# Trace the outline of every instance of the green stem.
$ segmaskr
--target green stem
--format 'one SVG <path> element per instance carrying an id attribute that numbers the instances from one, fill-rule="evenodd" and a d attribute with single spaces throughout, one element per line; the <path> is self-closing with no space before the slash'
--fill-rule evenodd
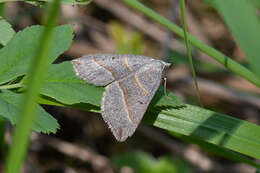
<path id="1" fill-rule="evenodd" d="M 18 88 L 22 87 L 22 84 L 20 83 L 15 83 L 17 84 L 5 85 L 0 86 L 0 89 L 11 89 Z"/>
<path id="2" fill-rule="evenodd" d="M 15 173 L 20 172 L 20 169 L 26 154 L 32 125 L 35 118 L 36 106 L 36 102 L 38 94 L 42 84 L 44 75 L 47 69 L 48 61 L 47 57 L 49 50 L 49 46 L 51 41 L 53 28 L 54 28 L 55 20 L 57 16 L 59 7 L 59 0 L 54 0 L 51 6 L 48 17 L 45 29 L 43 31 L 37 53 L 32 62 L 30 66 L 30 70 L 28 74 L 28 88 L 25 94 L 24 102 L 21 106 L 21 110 L 19 116 L 18 122 L 13 135 L 13 140 L 7 160 L 5 170 L 6 168 L 6 173 Z"/>
<path id="3" fill-rule="evenodd" d="M 187 50 L 188 56 L 188 58 L 192 74 L 194 82 L 196 92 L 200 105 L 202 106 L 201 100 L 200 93 L 197 81 L 195 70 L 193 64 L 192 56 L 191 54 L 189 42 L 187 36 L 187 27 L 186 23 L 185 8 L 185 1 L 183 0 L 178 1 L 180 2 L 181 13 L 182 19 L 182 23 L 184 34 L 184 38 Z"/>
<path id="4" fill-rule="evenodd" d="M 230 58 L 222 53 L 211 47 L 202 42 L 191 35 L 187 33 L 187 37 L 191 44 L 195 47 L 199 49 L 206 54 L 213 58 L 217 61 L 236 74 L 244 78 L 260 88 L 260 80 L 256 75 L 246 68 Z M 177 35 L 182 38 L 184 38 L 184 34 L 182 29 L 164 17 L 159 15 L 159 14 L 149 8 L 145 6 L 141 3 L 135 0 L 122 0 L 122 1 L 141 12 L 145 15 L 156 21 L 166 27 Z"/>

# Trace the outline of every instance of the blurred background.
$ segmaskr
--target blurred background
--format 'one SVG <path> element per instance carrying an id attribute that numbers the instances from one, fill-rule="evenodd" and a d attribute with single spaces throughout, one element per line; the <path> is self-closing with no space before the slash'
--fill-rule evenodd
<path id="1" fill-rule="evenodd" d="M 129 173 L 135 172 L 142 173 L 183 173 L 214 172 L 247 173 L 255 172 L 255 169 L 247 165 L 236 163 L 218 156 L 194 144 L 187 138 L 174 134 L 175 139 L 162 130 L 141 124 L 135 134 L 125 142 L 119 143 L 114 138 L 99 114 L 91 113 L 87 111 L 49 106 L 43 107 L 58 120 L 61 128 L 56 135 L 44 135 L 33 133 L 31 145 L 27 161 L 24 167 L 24 172 L 51 173 L 108 173 L 112 172 Z M 117 0 L 93 0 L 89 5 L 81 6 L 62 5 L 58 24 L 73 24 L 75 37 L 71 47 L 67 52 L 57 59 L 56 63 L 80 57 L 87 54 L 96 53 L 109 53 L 140 54 L 170 62 L 174 65 L 167 71 L 167 89 L 179 96 L 183 102 L 198 105 L 188 62 L 184 41 L 176 36 L 171 32 Z M 260 93 L 259 89 L 243 79 L 233 75 L 206 55 L 192 47 L 192 51 L 202 100 L 204 107 L 242 119 L 259 124 L 259 112 L 260 100 L 249 93 Z M 201 0 L 187 1 L 186 12 L 188 31 L 197 38 L 227 55 L 235 58 L 235 60 L 247 66 L 243 53 L 232 37 L 226 26 L 214 9 Z M 46 15 L 46 9 L 20 2 L 11 2 L 6 5 L 6 18 L 17 32 L 28 26 L 39 24 Z M 173 23 L 180 24 L 180 17 L 178 0 L 142 0 L 141 2 L 172 21 Z"/>

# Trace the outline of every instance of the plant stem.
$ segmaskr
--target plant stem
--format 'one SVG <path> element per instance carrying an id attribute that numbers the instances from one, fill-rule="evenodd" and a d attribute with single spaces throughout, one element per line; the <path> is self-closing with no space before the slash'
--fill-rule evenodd
<path id="1" fill-rule="evenodd" d="M 22 105 L 21 104 L 21 109 L 17 125 L 14 132 L 13 137 L 13 141 L 9 153 L 7 160 L 5 170 L 6 168 L 6 173 L 15 173 L 20 172 L 20 169 L 26 154 L 27 149 L 29 141 L 30 132 L 32 127 L 35 116 L 36 108 L 36 103 L 37 97 L 43 81 L 44 74 L 47 69 L 48 61 L 47 56 L 49 51 L 49 47 L 52 36 L 52 32 L 54 27 L 56 17 L 58 13 L 59 5 L 59 0 L 53 0 L 49 13 L 47 21 L 46 26 L 42 34 L 40 44 L 38 48 L 38 52 L 34 58 L 30 66 L 30 70 L 28 74 L 28 89 L 25 95 L 24 101 Z"/>
<path id="2" fill-rule="evenodd" d="M 211 47 L 202 42 L 191 35 L 187 33 L 187 37 L 191 44 L 195 47 L 199 49 L 206 54 L 213 58 L 217 61 L 236 74 L 244 78 L 260 88 L 260 80 L 256 75 L 246 68 L 230 58 L 222 53 Z M 141 12 L 145 15 L 156 21 L 166 27 L 177 35 L 182 38 L 184 38 L 184 34 L 182 29 L 164 17 L 160 15 L 151 9 L 145 6 L 141 3 L 136 0 L 122 0 L 122 1 Z"/>

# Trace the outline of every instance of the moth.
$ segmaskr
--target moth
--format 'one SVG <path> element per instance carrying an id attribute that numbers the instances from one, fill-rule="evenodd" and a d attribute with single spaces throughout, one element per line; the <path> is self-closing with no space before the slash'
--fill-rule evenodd
<path id="1" fill-rule="evenodd" d="M 128 137 L 132 136 L 141 120 L 149 104 L 157 90 L 161 82 L 161 79 L 165 68 L 170 66 L 170 64 L 160 60 L 156 60 L 146 56 L 134 55 L 104 54 L 90 54 L 74 60 L 72 62 L 76 76 L 90 84 L 97 86 L 105 86 L 105 91 L 103 94 L 101 106 L 102 116 L 103 119 L 111 130 L 116 139 L 121 142 L 126 140 Z"/>

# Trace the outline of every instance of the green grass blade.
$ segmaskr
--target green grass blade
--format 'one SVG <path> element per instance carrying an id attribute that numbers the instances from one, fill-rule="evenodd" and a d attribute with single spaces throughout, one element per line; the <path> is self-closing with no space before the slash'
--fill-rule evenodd
<path id="1" fill-rule="evenodd" d="M 211 47 L 205 44 L 191 35 L 189 34 L 187 35 L 188 39 L 193 46 L 199 49 L 206 54 L 213 58 L 228 69 L 235 73 L 236 74 L 244 78 L 252 83 L 257 86 L 260 87 L 260 79 L 253 73 L 246 68 L 230 58 L 222 53 Z M 166 27 L 177 35 L 181 37 L 182 38 L 184 38 L 183 30 L 179 27 L 164 17 L 159 15 L 159 14 L 147 7 L 142 4 L 136 0 L 122 0 L 122 1 L 141 12 L 145 15 L 156 21 Z"/>
<path id="2" fill-rule="evenodd" d="M 260 22 L 259 17 L 257 14 L 257 9 L 253 7 L 250 1 L 246 0 L 219 0 L 215 2 L 216 8 L 223 19 L 232 33 L 232 34 L 242 49 L 245 54 L 250 66 L 255 73 L 260 77 L 260 67 L 259 69 L 260 61 L 259 55 L 260 41 Z"/>
<path id="3" fill-rule="evenodd" d="M 20 168 L 24 159 L 28 145 L 31 127 L 32 127 L 35 115 L 36 109 L 36 102 L 37 96 L 41 86 L 43 79 L 43 75 L 47 69 L 46 68 L 48 64 L 48 59 L 46 58 L 48 54 L 49 48 L 50 43 L 56 17 L 58 13 L 59 5 L 59 0 L 54 0 L 51 7 L 48 17 L 46 27 L 42 35 L 41 42 L 41 46 L 38 47 L 38 53 L 34 58 L 31 64 L 31 68 L 28 75 L 29 86 L 25 97 L 24 103 L 21 110 L 18 122 L 17 127 L 15 128 L 13 141 L 9 153 L 5 169 L 6 169 L 6 173 L 15 173 L 20 172 Z"/>
<path id="4" fill-rule="evenodd" d="M 192 75 L 194 82 L 194 84 L 196 92 L 200 105 L 201 107 L 202 105 L 200 95 L 200 93 L 197 80 L 196 77 L 196 75 L 193 63 L 191 52 L 189 42 L 187 36 L 187 28 L 186 24 L 185 7 L 185 0 L 181 0 L 179 1 L 180 3 L 181 12 L 182 20 L 182 24 L 184 33 L 184 37 L 185 43 L 187 49 L 189 64 L 191 69 Z"/>
<path id="5" fill-rule="evenodd" d="M 144 122 L 148 123 L 160 128 L 187 136 L 191 136 L 202 140 L 240 153 L 259 159 L 260 157 L 260 132 L 260 126 L 222 114 L 218 113 L 198 107 L 186 104 L 186 107 L 178 109 L 158 110 L 154 110 L 151 112 L 149 112 L 149 116 L 144 116 Z"/>

